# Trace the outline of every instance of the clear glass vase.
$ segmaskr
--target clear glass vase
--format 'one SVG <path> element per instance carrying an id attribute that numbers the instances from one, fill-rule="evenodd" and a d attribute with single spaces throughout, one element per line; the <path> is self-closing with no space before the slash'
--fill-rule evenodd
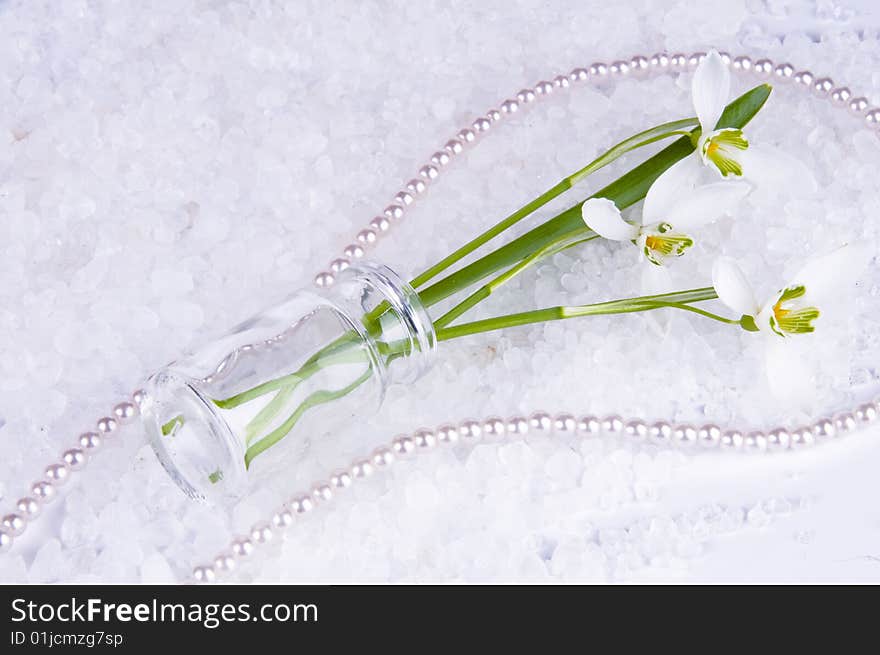
<path id="1" fill-rule="evenodd" d="M 378 410 L 389 384 L 414 382 L 429 368 L 435 346 L 434 327 L 416 292 L 387 267 L 362 261 L 340 274 L 335 284 L 327 290 L 304 289 L 233 329 L 228 335 L 168 365 L 149 379 L 143 417 L 152 445 L 163 466 L 188 496 L 212 502 L 235 499 L 246 491 L 250 477 L 295 464 L 305 455 L 311 440 Z"/>

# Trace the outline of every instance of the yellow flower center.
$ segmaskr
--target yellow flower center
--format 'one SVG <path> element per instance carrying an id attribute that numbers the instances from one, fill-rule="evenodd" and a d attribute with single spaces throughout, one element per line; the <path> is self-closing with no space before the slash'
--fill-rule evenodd
<path id="1" fill-rule="evenodd" d="M 773 306 L 770 321 L 770 327 L 777 334 L 781 336 L 811 333 L 815 331 L 813 323 L 820 315 L 819 309 L 813 306 L 799 307 L 792 307 L 790 302 L 804 296 L 806 292 L 804 285 L 786 288 Z"/>

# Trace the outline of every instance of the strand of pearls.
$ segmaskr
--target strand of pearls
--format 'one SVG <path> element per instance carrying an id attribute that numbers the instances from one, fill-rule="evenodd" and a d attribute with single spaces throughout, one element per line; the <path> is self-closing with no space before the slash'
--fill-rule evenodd
<path id="1" fill-rule="evenodd" d="M 615 416 L 575 418 L 573 414 L 553 415 L 543 412 L 503 419 L 495 417 L 416 431 L 396 438 L 387 446 L 318 482 L 307 492 L 295 495 L 267 520 L 256 523 L 247 535 L 235 537 L 226 549 L 209 564 L 196 566 L 192 572 L 193 581 L 209 582 L 234 569 L 236 562 L 294 523 L 296 518 L 331 500 L 337 493 L 397 461 L 440 444 L 471 443 L 485 437 L 510 438 L 536 432 L 570 433 L 587 436 L 616 435 L 687 448 L 754 452 L 795 450 L 845 435 L 875 422 L 880 412 L 880 399 L 794 429 L 776 428 L 766 431 L 746 431 L 710 424 L 699 427 Z M 537 83 L 533 88 L 525 88 L 486 112 L 446 142 L 393 197 L 390 203 L 354 236 L 354 240 L 313 279 L 316 286 L 325 287 L 334 283 L 336 275 L 362 256 L 404 218 L 407 208 L 419 198 L 450 162 L 507 117 L 527 108 L 538 100 L 564 91 L 575 85 L 630 76 L 684 72 L 696 68 L 705 53 L 673 54 L 658 53 L 650 57 L 639 55 L 607 64 L 599 62 Z M 32 484 L 28 493 L 16 502 L 14 510 L 0 518 L 0 552 L 9 550 L 26 529 L 59 494 L 59 490 L 75 472 L 81 471 L 106 440 L 115 436 L 119 428 L 137 417 L 145 395 L 139 390 L 115 406 L 110 415 L 97 419 L 94 429 L 78 436 L 75 444 L 46 466 L 42 477 Z M 825 77 L 819 78 L 790 64 L 722 53 L 722 58 L 735 70 L 766 79 L 789 81 L 848 110 L 880 134 L 880 108 L 872 107 L 867 99 Z"/>
<path id="2" fill-rule="evenodd" d="M 95 423 L 94 428 L 79 435 L 74 445 L 63 451 L 58 460 L 51 462 L 44 468 L 43 477 L 35 481 L 30 487 L 28 494 L 18 500 L 13 511 L 4 515 L 0 521 L 0 553 L 11 549 L 16 538 L 22 536 L 28 525 L 40 516 L 44 506 L 50 504 L 58 497 L 60 488 L 66 484 L 73 474 L 82 471 L 93 457 L 102 447 L 104 442 L 114 437 L 122 426 L 131 422 L 139 415 L 145 392 L 137 390 L 127 399 L 116 404 L 109 415 L 99 418 Z"/>
<path id="3" fill-rule="evenodd" d="M 800 449 L 849 434 L 873 423 L 880 414 L 880 399 L 831 416 L 817 418 L 812 424 L 793 427 L 775 427 L 765 431 L 724 428 L 716 424 L 697 426 L 613 415 L 602 418 L 541 412 L 504 419 L 496 417 L 440 426 L 434 430 L 424 428 L 395 438 L 390 444 L 315 483 L 310 491 L 296 494 L 269 519 L 256 523 L 248 534 L 234 537 L 226 550 L 215 557 L 212 563 L 195 566 L 191 574 L 195 582 L 211 582 L 234 569 L 238 560 L 244 558 L 319 505 L 323 505 L 353 483 L 414 454 L 431 450 L 436 444 L 471 443 L 483 437 L 510 438 L 536 432 L 577 434 L 585 436 L 613 435 L 679 448 L 755 453 Z M 327 269 L 314 277 L 317 287 L 332 286 L 336 275 L 360 257 L 405 216 L 408 207 L 438 178 L 443 168 L 505 118 L 545 98 L 580 84 L 630 76 L 684 72 L 695 69 L 706 53 L 698 52 L 687 55 L 659 53 L 650 57 L 639 55 L 607 64 L 598 62 L 523 89 L 486 112 L 445 143 L 394 196 L 390 204 L 355 235 L 354 242 L 343 249 L 342 255 L 332 260 Z M 722 59 L 736 71 L 768 80 L 788 81 L 851 112 L 880 134 L 880 108 L 872 107 L 865 97 L 855 96 L 849 88 L 786 63 L 721 52 Z"/>

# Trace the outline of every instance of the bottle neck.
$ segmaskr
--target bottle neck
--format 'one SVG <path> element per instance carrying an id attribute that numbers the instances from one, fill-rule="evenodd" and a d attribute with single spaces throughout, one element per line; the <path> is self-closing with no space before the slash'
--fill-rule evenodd
<path id="1" fill-rule="evenodd" d="M 385 385 L 396 383 L 409 384 L 420 378 L 431 367 L 436 349 L 436 337 L 433 323 L 417 292 L 406 282 L 387 266 L 367 261 L 355 263 L 340 274 L 327 296 L 360 333 L 374 354 L 379 372 L 383 375 Z"/>

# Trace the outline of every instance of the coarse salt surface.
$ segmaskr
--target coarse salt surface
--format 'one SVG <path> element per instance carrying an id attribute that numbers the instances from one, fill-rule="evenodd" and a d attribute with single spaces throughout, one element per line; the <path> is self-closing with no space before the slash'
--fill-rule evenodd
<path id="1" fill-rule="evenodd" d="M 444 2 L 415 3 L 117 2 L 3 3 L 0 16 L 0 499 L 8 508 L 48 462 L 113 401 L 188 346 L 216 335 L 312 277 L 414 172 L 418 161 L 483 110 L 520 87 L 598 59 L 715 47 L 788 61 L 844 81 L 880 105 L 878 30 L 857 7 L 771 2 L 757 15 L 751 2 L 617 2 L 613 11 L 587 2 Z M 879 580 L 869 556 L 880 535 L 880 511 L 868 493 L 880 459 L 875 432 L 791 456 L 764 458 L 690 454 L 608 438 L 539 437 L 436 451 L 358 485 L 266 547 L 234 576 L 237 581 L 428 581 Z M 434 369 L 412 389 L 392 388 L 381 412 L 363 425 L 316 442 L 305 464 L 223 512 L 194 504 L 176 490 L 136 427 L 111 444 L 0 562 L 0 582 L 163 582 L 179 579 L 299 488 L 402 431 L 455 419 L 544 408 L 769 427 L 844 407 L 876 387 L 880 349 L 876 265 L 855 291 L 850 314 L 821 325 L 821 347 L 813 353 L 818 399 L 809 412 L 773 399 L 764 380 L 762 339 L 688 315 L 599 317 L 530 327 L 443 343 Z M 504 121 L 448 170 L 372 255 L 405 274 L 417 272 L 627 135 L 691 113 L 688 75 L 578 87 Z M 797 257 L 848 242 L 877 243 L 879 139 L 841 109 L 780 84 L 748 131 L 751 141 L 777 145 L 803 160 L 815 174 L 819 190 L 759 188 L 733 216 L 700 231 L 698 245 L 671 269 L 681 288 L 708 286 L 714 253 L 733 255 L 768 293 L 799 268 Z M 627 244 L 594 243 L 556 256 L 516 280 L 475 315 L 638 295 L 637 252 Z M 547 218 L 624 169 L 616 165 L 538 213 Z M 734 76 L 737 93 L 756 81 Z"/>

